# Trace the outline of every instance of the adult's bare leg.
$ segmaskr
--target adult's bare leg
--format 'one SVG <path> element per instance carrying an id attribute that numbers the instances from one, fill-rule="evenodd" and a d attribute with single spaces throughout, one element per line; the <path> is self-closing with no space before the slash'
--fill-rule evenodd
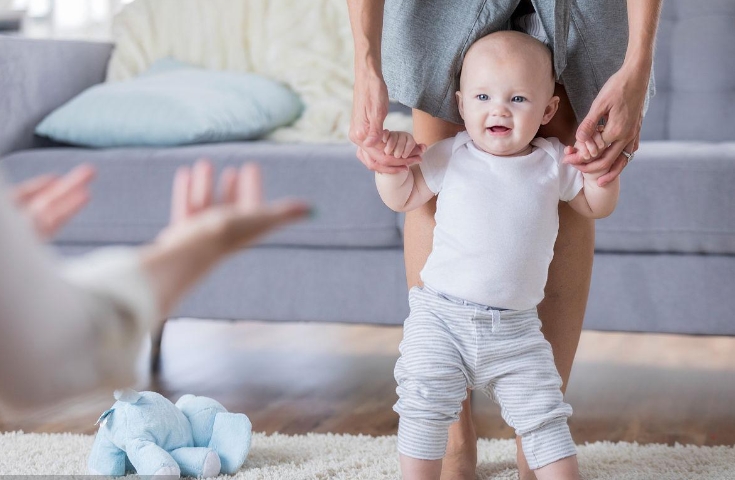
<path id="1" fill-rule="evenodd" d="M 449 440 L 445 457 L 442 463 L 442 480 L 474 479 L 477 459 L 476 444 L 476 437 L 470 409 L 469 391 L 468 396 L 463 403 L 459 421 L 452 425 L 449 430 Z M 409 288 L 422 284 L 419 274 L 431 251 L 433 242 L 434 216 L 437 204 L 433 200 L 418 209 L 407 213 L 404 225 L 404 249 L 407 280 Z M 456 135 L 463 127 L 434 117 L 420 110 L 413 110 L 414 136 L 417 142 L 431 145 L 443 139 Z"/>
<path id="2" fill-rule="evenodd" d="M 542 322 L 542 331 L 552 347 L 556 366 L 563 381 L 562 392 L 566 390 L 581 332 L 589 292 L 594 251 L 594 221 L 583 217 L 572 210 L 566 202 L 561 202 L 559 208 L 559 231 L 554 250 L 554 256 L 550 266 L 544 299 L 538 307 L 539 318 Z M 545 137 L 558 137 L 565 145 L 573 145 L 577 122 L 567 95 L 563 86 L 557 83 L 555 93 L 561 99 L 559 109 L 551 122 L 540 129 L 539 135 Z M 517 460 L 520 480 L 534 480 L 535 476 L 528 466 L 518 436 L 517 441 Z"/>
<path id="3" fill-rule="evenodd" d="M 409 288 L 414 286 L 421 285 L 420 273 L 432 249 L 433 239 L 433 230 L 435 226 L 434 216 L 436 209 L 436 203 L 434 199 L 423 206 L 406 214 L 406 219 L 404 223 L 404 243 L 405 261 L 407 280 Z M 422 111 L 413 109 L 414 137 L 418 143 L 430 145 L 446 138 L 452 137 L 464 129 L 463 127 L 432 116 Z"/>

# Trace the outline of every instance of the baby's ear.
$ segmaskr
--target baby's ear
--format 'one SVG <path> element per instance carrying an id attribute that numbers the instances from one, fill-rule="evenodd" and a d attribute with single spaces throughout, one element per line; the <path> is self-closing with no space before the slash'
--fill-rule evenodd
<path id="1" fill-rule="evenodd" d="M 560 101 L 560 97 L 556 96 L 552 96 L 549 102 L 544 111 L 544 114 L 542 118 L 541 124 L 545 125 L 549 123 L 557 111 L 559 106 Z"/>
<path id="2" fill-rule="evenodd" d="M 464 120 L 463 107 L 463 100 L 462 98 L 461 91 L 457 91 L 456 90 L 455 95 L 457 102 L 459 113 L 462 119 Z"/>

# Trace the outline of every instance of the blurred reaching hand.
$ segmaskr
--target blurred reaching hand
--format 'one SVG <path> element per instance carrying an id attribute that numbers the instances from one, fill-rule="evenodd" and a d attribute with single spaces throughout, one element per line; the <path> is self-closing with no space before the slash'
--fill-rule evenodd
<path id="1" fill-rule="evenodd" d="M 60 176 L 47 174 L 35 177 L 25 181 L 15 186 L 11 194 L 13 203 L 29 217 L 38 236 L 43 240 L 49 240 L 75 215 L 88 203 L 90 197 L 88 188 L 90 183 L 95 178 L 95 169 L 89 165 L 81 165 L 76 167 L 67 174 Z"/>
<path id="2" fill-rule="evenodd" d="M 310 212 L 310 207 L 302 201 L 290 200 L 281 200 L 270 203 L 263 203 L 262 181 L 260 169 L 257 164 L 249 163 L 242 165 L 239 169 L 231 167 L 225 168 L 219 179 L 219 192 L 215 191 L 213 167 L 208 160 L 200 160 L 192 167 L 182 167 L 177 171 L 173 186 L 170 225 L 159 235 L 159 240 L 168 241 L 177 236 L 193 235 L 199 228 L 209 231 L 222 249 L 221 254 L 227 254 L 250 244 L 271 230 L 304 217 Z"/>

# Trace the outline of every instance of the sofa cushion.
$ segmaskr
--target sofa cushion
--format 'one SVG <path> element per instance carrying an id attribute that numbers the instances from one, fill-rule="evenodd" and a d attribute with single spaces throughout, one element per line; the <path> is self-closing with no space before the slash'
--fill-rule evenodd
<path id="1" fill-rule="evenodd" d="M 735 3 L 731 0 L 710 0 L 702 2 L 694 2 L 690 0 L 668 0 L 663 3 L 661 18 L 657 36 L 654 66 L 656 86 L 656 95 L 652 98 L 641 133 L 642 140 L 667 140 L 726 141 L 735 139 L 735 110 L 731 107 L 735 101 L 735 60 Z"/>
<path id="2" fill-rule="evenodd" d="M 585 315 L 584 328 L 593 330 L 670 333 L 702 335 L 735 335 L 733 283 L 735 283 L 735 255 L 682 255 L 597 253 L 595 257 L 588 305 Z"/>
<path id="3" fill-rule="evenodd" d="M 596 250 L 611 252 L 663 252 L 686 253 L 735 254 L 735 142 L 707 143 L 662 141 L 658 142 L 642 142 L 634 160 L 624 171 L 621 178 L 621 193 L 617 209 L 610 217 L 597 221 Z"/>
<path id="4" fill-rule="evenodd" d="M 61 243 L 82 243 L 139 242 L 151 240 L 168 219 L 170 186 L 176 167 L 206 156 L 218 167 L 237 164 L 247 159 L 257 160 L 263 165 L 266 194 L 270 199 L 291 195 L 309 200 L 316 206 L 316 218 L 291 226 L 265 239 L 264 244 L 339 247 L 400 247 L 402 220 L 382 203 L 375 189 L 373 177 L 354 157 L 354 147 L 349 145 L 294 145 L 263 142 L 243 142 L 226 144 L 159 149 L 122 149 L 94 150 L 69 148 L 39 149 L 17 152 L 1 160 L 9 180 L 18 180 L 47 171 L 64 171 L 81 162 L 88 162 L 97 166 L 100 175 L 93 185 L 93 202 L 63 230 L 58 239 Z M 704 143 L 668 142 L 642 142 L 635 159 L 623 173 L 618 207 L 610 217 L 597 221 L 596 250 L 600 252 L 654 252 L 735 254 L 735 158 L 735 142 Z"/>
<path id="5" fill-rule="evenodd" d="M 297 95 L 285 86 L 263 76 L 247 73 L 218 71 L 201 69 L 164 57 L 143 74 L 127 81 L 98 84 L 86 90 L 48 115 L 35 129 L 38 134 L 66 143 L 99 148 L 129 146 L 164 146 L 245 140 L 260 138 L 278 127 L 292 123 L 301 113 L 303 106 Z"/>
<path id="6" fill-rule="evenodd" d="M 45 172 L 63 172 L 80 163 L 91 163 L 98 169 L 98 177 L 92 185 L 92 201 L 60 234 L 56 241 L 63 243 L 137 243 L 151 240 L 168 220 L 171 183 L 177 167 L 203 157 L 210 158 L 218 170 L 227 165 L 238 165 L 247 160 L 255 160 L 263 166 L 265 196 L 272 199 L 288 196 L 302 198 L 312 202 L 316 210 L 314 218 L 283 229 L 264 240 L 264 244 L 342 247 L 394 247 L 403 244 L 397 225 L 397 214 L 385 207 L 377 194 L 373 176 L 355 157 L 355 147 L 348 144 L 279 144 L 258 141 L 169 148 L 131 148 L 98 150 L 71 148 L 51 148 L 20 151 L 3 158 L 2 167 L 10 181 L 15 181 Z"/>

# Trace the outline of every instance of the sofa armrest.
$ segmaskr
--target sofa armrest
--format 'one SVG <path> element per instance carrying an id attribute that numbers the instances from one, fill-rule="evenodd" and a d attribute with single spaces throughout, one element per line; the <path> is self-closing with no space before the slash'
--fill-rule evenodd
<path id="1" fill-rule="evenodd" d="M 104 80 L 108 61 L 114 45 L 108 43 L 28 39 L 0 36 L 0 107 L 2 128 L 0 128 L 0 156 L 19 150 L 42 145 L 42 141 L 33 135 L 35 127 L 45 116 L 87 88 Z"/>

